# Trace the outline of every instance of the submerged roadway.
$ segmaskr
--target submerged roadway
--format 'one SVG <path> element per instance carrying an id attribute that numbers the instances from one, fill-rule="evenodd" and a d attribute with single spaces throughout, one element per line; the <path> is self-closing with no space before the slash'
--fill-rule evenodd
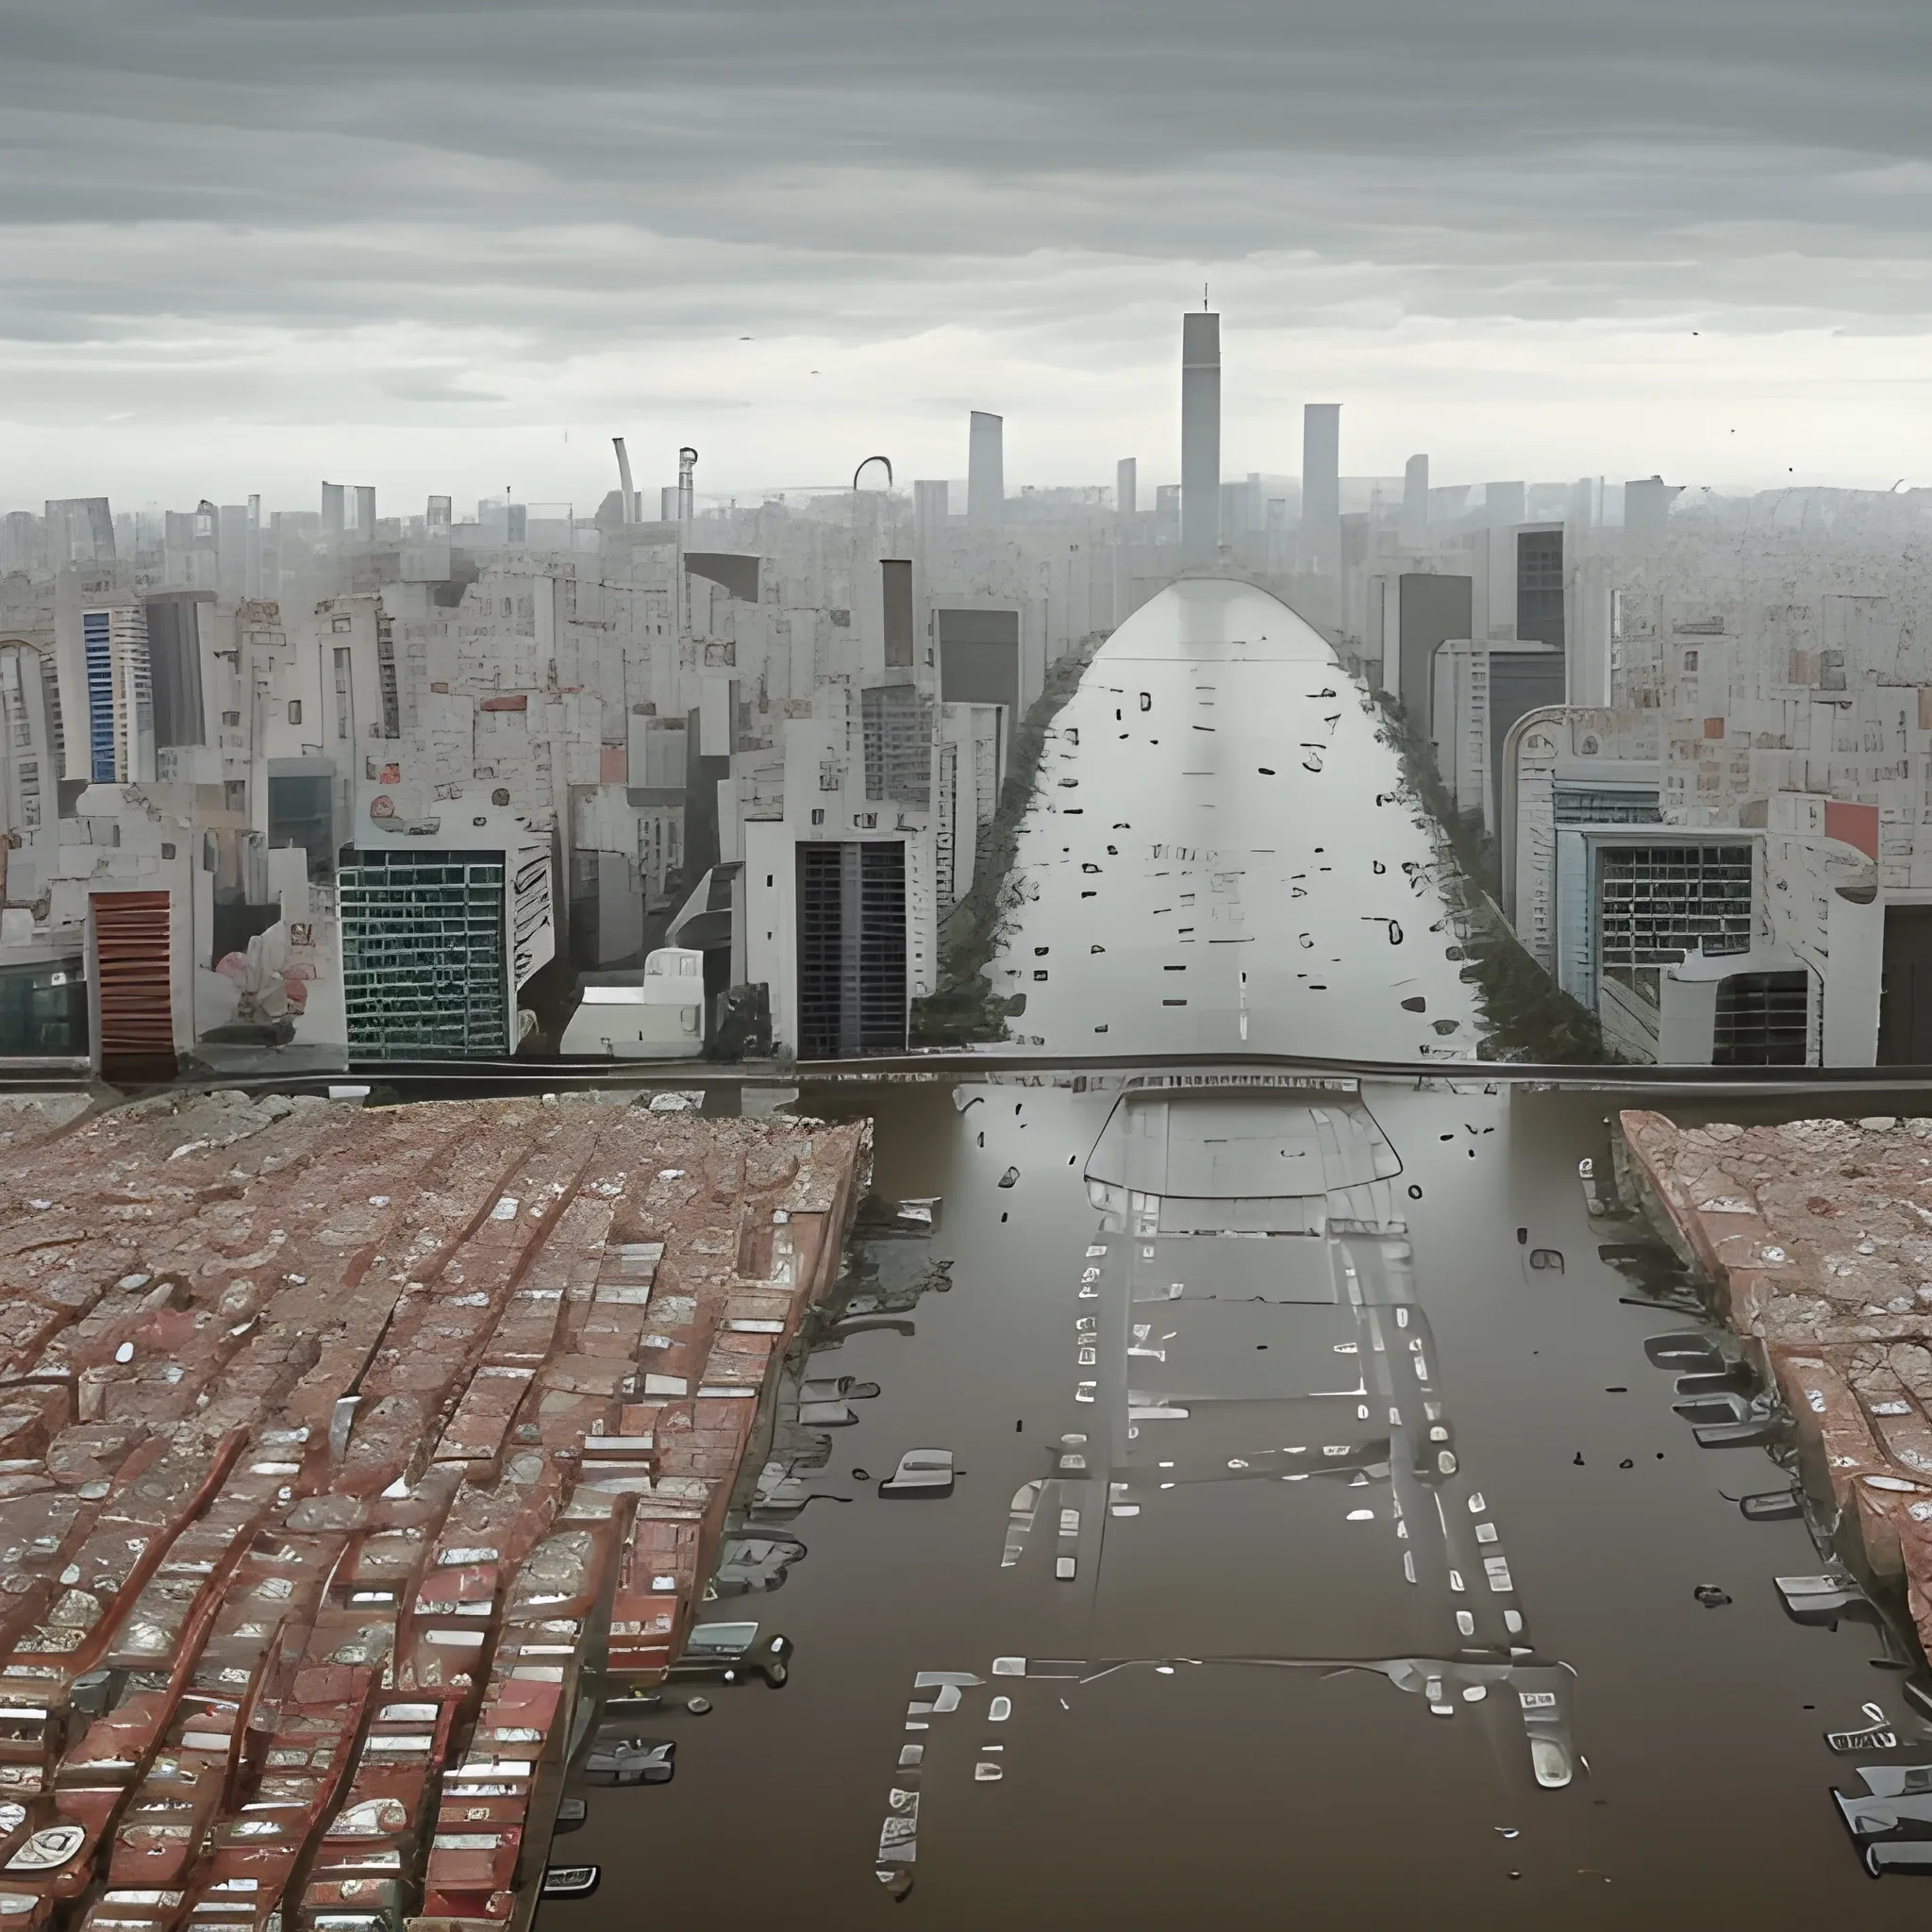
<path id="1" fill-rule="evenodd" d="M 1828 1801 L 1845 1769 L 1824 1734 L 1907 1713 L 1870 1629 L 1803 1629 L 1783 1616 L 1770 1579 L 1818 1566 L 1802 1523 L 1745 1523 L 1729 1497 L 1785 1480 L 1757 1449 L 1699 1452 L 1642 1344 L 1686 1317 L 1619 1301 L 1633 1283 L 1601 1259 L 1577 1167 L 1607 1147 L 1602 1099 L 1499 1088 L 1473 1062 L 1482 1019 L 1438 884 L 1436 844 L 1361 690 L 1286 607 L 1244 585 L 1199 578 L 1163 591 L 1103 646 L 1057 722 L 1020 846 L 1021 900 L 994 968 L 996 989 L 1027 996 L 1013 1031 L 1048 1050 L 1192 1055 L 1192 1072 L 807 1091 L 803 1109 L 874 1114 L 882 1196 L 939 1199 L 933 1234 L 908 1221 L 854 1247 L 851 1305 L 795 1380 L 746 1535 L 796 1541 L 780 1590 L 729 1596 L 709 1612 L 783 1631 L 797 1646 L 786 1688 L 724 1687 L 702 1715 L 672 1694 L 649 1723 L 679 1747 L 673 1784 L 587 1789 L 588 1822 L 552 1855 L 602 1867 L 596 1896 L 544 1906 L 544 1932 L 673 1915 L 726 1926 L 1261 1925 L 1733 1926 L 1761 1918 L 1902 1925 L 1920 1905 L 1908 1881 L 1866 1878 Z M 1305 1083 L 1216 1068 L 1241 1049 L 1469 1067 L 1453 1079 Z M 950 1495 L 881 1496 L 901 1455 L 926 1446 L 954 1452 Z"/>

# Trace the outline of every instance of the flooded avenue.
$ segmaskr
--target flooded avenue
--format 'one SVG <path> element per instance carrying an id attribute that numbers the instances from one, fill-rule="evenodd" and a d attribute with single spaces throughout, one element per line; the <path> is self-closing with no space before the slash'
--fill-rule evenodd
<path id="1" fill-rule="evenodd" d="M 1218 580 L 1185 580 L 1164 592 L 1106 643 L 1058 720 L 1020 844 L 1021 916 L 992 975 L 996 991 L 1027 996 L 1015 1036 L 1071 1054 L 1108 1050 L 1207 1054 L 1241 1048 L 1384 1059 L 1474 1058 L 1478 1012 L 1433 876 L 1438 858 L 1423 808 L 1401 791 L 1395 757 L 1378 738 L 1376 713 L 1316 633 L 1265 593 Z"/>
<path id="2" fill-rule="evenodd" d="M 1734 1499 L 1788 1480 L 1759 1448 L 1700 1450 L 1643 1342 L 1692 1318 L 1624 1301 L 1637 1285 L 1598 1253 L 1618 1233 L 1588 1214 L 1578 1162 L 1607 1163 L 1606 1100 L 1486 1082 L 1482 1071 L 1321 1087 L 1216 1071 L 1213 1055 L 1249 1047 L 1386 1060 L 1472 1057 L 1481 1022 L 1433 875 L 1436 850 L 1359 694 L 1311 631 L 1258 592 L 1195 581 L 1158 598 L 1103 648 L 1058 721 L 1021 852 L 1027 896 L 996 969 L 997 989 L 1028 996 L 1013 1031 L 1051 1052 L 1191 1052 L 1198 1074 L 807 1089 L 798 1111 L 875 1118 L 878 1196 L 907 1206 L 855 1240 L 843 1300 L 781 1397 L 775 1436 L 708 1613 L 791 1640 L 789 1682 L 724 1685 L 696 1712 L 678 1683 L 633 1728 L 676 1746 L 675 1781 L 628 1789 L 574 1780 L 588 1815 L 552 1857 L 602 1866 L 597 1895 L 545 1904 L 547 1932 L 687 1912 L 729 1925 L 848 1926 L 896 1912 L 930 1926 L 1252 1924 L 1288 1909 L 1313 1924 L 1735 1925 L 1758 1913 L 1904 1924 L 1921 1894 L 1864 1875 L 1829 1798 L 1852 1780 L 1825 1736 L 1883 1719 L 1921 1735 L 1874 1627 L 1804 1628 L 1783 1613 L 1772 1579 L 1819 1567 L 1802 1521 L 1746 1522 Z M 951 1451 L 951 1488 L 881 1493 L 909 1450 Z"/>

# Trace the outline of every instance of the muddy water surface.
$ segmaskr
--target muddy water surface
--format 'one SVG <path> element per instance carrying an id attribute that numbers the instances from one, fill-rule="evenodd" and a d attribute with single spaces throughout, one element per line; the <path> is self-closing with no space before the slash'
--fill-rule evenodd
<path id="1" fill-rule="evenodd" d="M 999 968 L 1029 999 L 1022 1026 L 1062 1053 L 1089 1044 L 1199 1053 L 1199 1086 L 1057 1082 L 807 1091 L 800 1110 L 874 1116 L 881 1196 L 939 1199 L 937 1231 L 870 1237 L 851 1285 L 864 1298 L 799 1371 L 820 1383 L 851 1376 L 850 1424 L 787 1430 L 753 1531 L 802 1541 L 782 1588 L 712 1607 L 794 1641 L 789 1683 L 711 1686 L 703 1716 L 677 1691 L 639 1728 L 678 1742 L 676 1780 L 655 1789 L 585 1789 L 590 1819 L 556 1854 L 604 1868 L 595 1898 L 544 1907 L 545 1932 L 670 1916 L 736 1925 L 1214 1924 L 1681 1926 L 1915 1921 L 1928 1893 L 1863 1874 L 1828 1796 L 1853 1781 L 1824 1734 L 1907 1710 L 1870 1628 L 1804 1629 L 1784 1616 L 1771 1579 L 1819 1564 L 1802 1522 L 1745 1523 L 1730 1498 L 1786 1480 L 1762 1450 L 1700 1451 L 1642 1343 L 1685 1317 L 1622 1302 L 1633 1282 L 1601 1259 L 1576 1168 L 1607 1155 L 1604 1101 L 1442 1079 L 1338 1090 L 1217 1084 L 1213 1055 L 1240 1044 L 1421 1059 L 1480 1030 L 1427 874 L 1432 848 L 1397 800 L 1391 760 L 1340 671 L 1304 649 L 1236 651 L 1278 620 L 1247 593 L 1196 604 L 1104 651 L 1061 723 L 1074 733 L 1028 833 L 1038 884 Z M 919 1447 L 953 1453 L 950 1495 L 882 1497 L 877 1482 Z"/>

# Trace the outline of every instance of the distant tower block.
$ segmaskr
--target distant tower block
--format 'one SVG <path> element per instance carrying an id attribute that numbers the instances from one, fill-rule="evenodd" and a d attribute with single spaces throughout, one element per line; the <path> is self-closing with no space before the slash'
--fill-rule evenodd
<path id="1" fill-rule="evenodd" d="M 259 494 L 251 493 L 247 499 L 246 511 L 247 546 L 245 571 L 245 594 L 252 599 L 262 595 L 261 502 Z"/>
<path id="2" fill-rule="evenodd" d="M 1181 539 L 1185 564 L 1212 563 L 1220 541 L 1221 367 L 1218 313 L 1203 311 L 1183 314 Z"/>
<path id="3" fill-rule="evenodd" d="M 1523 481 L 1485 482 L 1483 509 L 1485 525 L 1492 529 L 1509 527 L 1526 521 L 1526 487 Z"/>
<path id="4" fill-rule="evenodd" d="M 971 413 L 968 481 L 968 525 L 974 532 L 996 530 L 1004 524 L 1005 496 L 1003 464 L 1003 419 L 999 415 L 975 410 Z"/>
<path id="5" fill-rule="evenodd" d="M 1631 479 L 1625 482 L 1624 493 L 1624 525 L 1626 547 L 1655 548 L 1664 542 L 1671 502 L 1680 492 L 1682 486 L 1667 486 L 1658 475 L 1646 479 Z"/>
<path id="6" fill-rule="evenodd" d="M 679 469 L 676 502 L 677 519 L 688 539 L 694 513 L 694 471 L 699 453 L 694 447 L 685 446 L 678 451 Z"/>
<path id="7" fill-rule="evenodd" d="M 620 436 L 612 439 L 619 474 L 621 500 L 620 513 L 622 522 L 627 524 L 638 520 L 636 515 L 637 500 L 625 438 Z"/>
<path id="8" fill-rule="evenodd" d="M 915 525 L 917 541 L 923 552 L 929 551 L 945 533 L 949 512 L 950 484 L 944 479 L 916 479 L 913 486 Z"/>
<path id="9" fill-rule="evenodd" d="M 1126 458 L 1117 462 L 1116 505 L 1117 513 L 1123 516 L 1132 516 L 1138 513 L 1137 458 Z"/>
<path id="10" fill-rule="evenodd" d="M 1410 457 L 1406 466 L 1400 523 L 1400 541 L 1403 549 L 1411 551 L 1425 548 L 1428 541 L 1428 524 L 1429 458 L 1424 454 Z"/>
<path id="11" fill-rule="evenodd" d="M 1304 408 L 1302 530 L 1304 559 L 1313 557 L 1334 563 L 1339 547 L 1340 496 L 1339 443 L 1341 405 L 1309 403 Z"/>

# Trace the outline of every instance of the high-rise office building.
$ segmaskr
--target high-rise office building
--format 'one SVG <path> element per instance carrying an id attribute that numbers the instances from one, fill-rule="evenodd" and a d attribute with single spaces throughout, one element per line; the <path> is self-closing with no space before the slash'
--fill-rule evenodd
<path id="1" fill-rule="evenodd" d="M 1181 540 L 1184 562 L 1192 565 L 1212 562 L 1222 538 L 1220 469 L 1221 452 L 1221 366 L 1218 314 L 1202 310 L 1183 315 Z"/>
<path id="2" fill-rule="evenodd" d="M 514 1024 L 506 905 L 506 855 L 501 851 L 393 849 L 352 851 L 338 873 L 348 1047 L 358 1057 L 375 1058 L 451 1056 L 505 1058 L 513 1048 Z"/>
<path id="3" fill-rule="evenodd" d="M 1308 403 L 1304 408 L 1302 543 L 1304 564 L 1333 565 L 1339 561 L 1341 500 L 1340 495 L 1339 442 L 1341 405 Z"/>
<path id="4" fill-rule="evenodd" d="M 998 415 L 981 411 L 971 412 L 969 445 L 968 525 L 975 533 L 997 530 L 1005 522 L 1005 497 L 1003 458 L 1003 419 Z"/>
<path id="5" fill-rule="evenodd" d="M 145 615 L 140 604 L 130 601 L 91 606 L 79 614 L 87 710 L 87 776 L 93 783 L 133 783 L 150 780 L 155 776 L 155 745 L 151 675 Z"/>

